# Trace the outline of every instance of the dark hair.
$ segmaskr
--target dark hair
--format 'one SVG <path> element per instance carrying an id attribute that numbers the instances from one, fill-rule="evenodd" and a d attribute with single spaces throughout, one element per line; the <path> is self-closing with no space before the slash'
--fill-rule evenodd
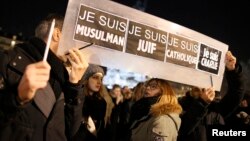
<path id="1" fill-rule="evenodd" d="M 133 98 L 133 101 L 137 101 L 143 97 L 144 95 L 144 91 L 143 93 L 144 87 L 144 82 L 141 82 L 137 83 L 137 84 L 133 89 L 133 94 L 134 92 L 133 96 L 132 100 Z"/>
<path id="2" fill-rule="evenodd" d="M 245 99 L 249 105 L 250 103 L 250 96 L 247 92 L 244 94 L 243 101 Z"/>
<path id="3" fill-rule="evenodd" d="M 112 88 L 112 90 L 116 89 L 117 88 L 121 88 L 121 86 L 117 84 L 114 84 Z"/>
<path id="4" fill-rule="evenodd" d="M 50 14 L 43 20 L 39 23 L 35 30 L 35 36 L 39 38 L 44 40 L 47 39 L 49 33 L 51 22 L 52 24 L 52 22 L 54 18 L 56 22 L 55 23 L 55 28 L 57 28 L 61 30 L 62 30 L 63 25 L 64 17 L 60 15 L 55 13 L 52 13 Z"/>

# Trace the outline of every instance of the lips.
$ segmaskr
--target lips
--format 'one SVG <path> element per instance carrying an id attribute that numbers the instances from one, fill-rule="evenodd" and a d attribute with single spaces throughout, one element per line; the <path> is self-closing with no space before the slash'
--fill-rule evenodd
<path id="1" fill-rule="evenodd" d="M 147 96 L 150 94 L 146 92 L 145 91 L 144 95 Z"/>
<path id="2" fill-rule="evenodd" d="M 96 86 L 97 89 L 100 89 L 101 86 Z"/>

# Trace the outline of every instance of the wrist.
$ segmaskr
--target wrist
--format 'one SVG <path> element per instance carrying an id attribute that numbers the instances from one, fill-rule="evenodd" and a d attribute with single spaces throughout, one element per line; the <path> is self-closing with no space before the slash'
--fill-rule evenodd
<path id="1" fill-rule="evenodd" d="M 18 105 L 22 106 L 26 104 L 28 101 L 27 100 L 23 100 L 18 96 L 16 96 L 16 100 L 18 104 Z"/>
<path id="2" fill-rule="evenodd" d="M 206 106 L 210 104 L 212 102 L 208 102 L 210 101 L 203 99 L 205 98 L 199 98 L 200 103 L 204 106 Z"/>
<path id="3" fill-rule="evenodd" d="M 79 80 L 77 79 L 70 78 L 69 81 L 70 83 L 74 84 L 78 84 Z"/>

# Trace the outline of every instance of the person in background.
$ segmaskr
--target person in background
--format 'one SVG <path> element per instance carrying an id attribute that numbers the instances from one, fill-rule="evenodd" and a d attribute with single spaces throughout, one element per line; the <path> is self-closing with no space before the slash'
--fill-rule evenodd
<path id="1" fill-rule="evenodd" d="M 117 120 L 118 125 L 117 126 L 117 130 L 119 130 L 116 135 L 117 136 L 116 141 L 126 141 L 127 130 L 129 129 L 129 122 L 131 110 L 131 108 L 134 102 L 132 100 L 132 96 L 133 94 L 131 90 L 128 86 L 124 86 L 122 89 L 123 101 L 124 102 L 120 103 L 118 107 L 120 108 L 119 114 Z"/>
<path id="2" fill-rule="evenodd" d="M 152 78 L 147 82 L 145 83 L 144 92 L 144 97 L 136 102 L 133 106 L 131 116 L 131 122 L 132 124 L 130 128 L 131 132 L 131 136 L 130 137 L 131 141 L 177 141 L 178 131 L 181 124 L 181 120 L 179 115 L 182 111 L 182 109 L 178 102 L 176 95 L 173 90 L 169 83 L 165 80 L 156 78 Z"/>
<path id="3" fill-rule="evenodd" d="M 226 52 L 225 64 L 226 68 L 225 72 L 225 76 L 227 80 L 228 84 L 228 90 L 226 95 L 219 101 L 214 101 L 215 96 L 215 92 L 212 87 L 208 88 L 204 88 L 194 87 L 191 91 L 187 92 L 186 96 L 179 99 L 179 101 L 183 108 L 183 112 L 181 116 L 182 122 L 181 127 L 179 131 L 178 141 L 207 141 L 212 136 L 211 129 L 221 125 L 225 125 L 225 119 L 227 119 L 239 105 L 244 95 L 244 88 L 242 68 L 230 51 Z"/>
<path id="4" fill-rule="evenodd" d="M 132 97 L 132 93 L 131 89 L 127 86 L 124 86 L 122 89 L 122 94 L 124 98 L 124 100 L 129 99 L 133 98 Z"/>
<path id="5" fill-rule="evenodd" d="M 125 107 L 129 107 L 124 110 L 126 111 L 122 111 L 126 114 L 123 126 L 121 139 L 122 141 L 126 141 L 130 140 L 130 127 L 132 123 L 130 122 L 132 122 L 131 117 L 133 118 L 133 115 L 131 113 L 132 111 L 136 111 L 132 109 L 134 104 L 143 97 L 144 91 L 143 93 L 144 87 L 144 82 L 139 82 L 132 90 L 132 96 L 127 105 L 125 101 L 124 103 L 128 106 Z M 136 115 L 138 113 L 132 113 Z"/>
<path id="6" fill-rule="evenodd" d="M 226 120 L 226 124 L 228 124 L 234 127 L 244 127 L 244 126 L 250 129 L 250 106 L 249 108 L 250 100 L 250 95 L 249 97 L 248 93 L 245 93 L 243 100 L 241 101 L 239 106 Z"/>
<path id="7" fill-rule="evenodd" d="M 123 126 L 121 126 L 121 118 L 122 106 L 124 98 L 122 94 L 122 89 L 120 85 L 116 84 L 114 84 L 110 92 L 111 97 L 114 104 L 114 106 L 112 110 L 111 118 L 110 119 L 110 123 L 108 127 L 110 136 L 109 141 L 120 141 L 121 137 L 122 137 L 121 135 Z"/>
<path id="8" fill-rule="evenodd" d="M 143 93 L 144 87 L 144 82 L 140 82 L 133 88 L 133 92 L 132 101 L 135 102 L 139 100 L 143 97 L 143 95 L 144 91 Z"/>
<path id="9" fill-rule="evenodd" d="M 44 20 L 40 22 L 35 31 L 35 36 L 28 41 L 15 46 L 14 49 L 1 54 L 0 72 L 1 82 L 0 100 L 0 140 L 10 141 L 62 141 L 71 140 L 80 126 L 81 120 L 80 110 L 82 109 L 83 98 L 83 85 L 79 81 L 82 77 L 88 66 L 88 63 L 83 58 L 83 56 L 78 49 L 70 49 L 67 57 L 72 65 L 72 70 L 68 73 L 62 62 L 56 54 L 61 36 L 64 17 L 56 14 L 49 14 Z M 49 49 L 47 61 L 42 61 L 44 54 L 49 31 L 53 18 L 56 21 Z"/>
<path id="10" fill-rule="evenodd" d="M 122 94 L 122 90 L 120 85 L 116 84 L 114 84 L 110 93 L 111 97 L 112 97 L 113 101 L 115 104 L 116 105 L 118 105 L 122 103 L 124 99 L 124 98 Z"/>
<path id="11" fill-rule="evenodd" d="M 120 115 L 121 119 L 120 117 L 121 126 L 123 126 L 123 131 L 125 128 L 128 124 L 130 116 L 131 111 L 130 111 L 133 104 L 132 97 L 133 94 L 131 90 L 128 86 L 124 86 L 122 90 L 122 92 L 124 99 L 123 103 L 121 105 L 121 111 Z"/>
<path id="12" fill-rule="evenodd" d="M 82 123 L 80 128 L 77 133 L 76 138 L 75 136 L 74 141 L 80 141 L 84 140 L 89 141 L 98 141 L 105 140 L 105 126 L 107 123 L 111 114 L 110 111 L 112 110 L 108 110 L 106 109 L 112 107 L 112 103 L 113 105 L 111 98 L 107 92 L 105 85 L 104 87 L 102 81 L 104 76 L 104 72 L 102 68 L 100 66 L 93 64 L 89 64 L 89 66 L 86 71 L 86 72 L 83 77 L 84 90 L 85 101 L 83 105 L 82 114 Z"/>

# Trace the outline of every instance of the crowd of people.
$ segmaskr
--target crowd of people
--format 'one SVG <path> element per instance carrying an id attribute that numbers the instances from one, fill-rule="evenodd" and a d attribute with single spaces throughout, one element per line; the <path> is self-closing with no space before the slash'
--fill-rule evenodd
<path id="1" fill-rule="evenodd" d="M 249 98 L 245 93 L 242 67 L 232 53 L 228 51 L 225 57 L 225 75 L 228 85 L 228 89 L 226 95 L 219 100 L 215 100 L 216 93 L 213 87 L 205 88 L 194 87 L 182 97 L 178 98 L 174 90 L 168 81 L 160 78 L 152 78 L 144 82 L 139 83 L 133 88 L 125 87 L 115 84 L 110 90 L 102 83 L 105 73 L 102 67 L 95 64 L 90 64 L 83 59 L 83 56 L 79 49 L 73 47 L 68 51 L 68 55 L 60 56 L 57 53 L 59 42 L 61 37 L 64 18 L 61 15 L 51 14 L 42 21 L 37 27 L 35 31 L 35 37 L 24 43 L 17 44 L 11 51 L 0 51 L 0 141 L 121 141 L 208 141 L 211 134 L 211 129 L 218 126 L 243 127 L 242 130 L 246 130 L 250 127 L 249 106 Z M 52 35 L 50 47 L 47 60 L 43 62 L 43 56 L 48 38 L 49 28 L 53 19 L 57 21 Z M 66 61 L 69 65 L 64 65 Z"/>

